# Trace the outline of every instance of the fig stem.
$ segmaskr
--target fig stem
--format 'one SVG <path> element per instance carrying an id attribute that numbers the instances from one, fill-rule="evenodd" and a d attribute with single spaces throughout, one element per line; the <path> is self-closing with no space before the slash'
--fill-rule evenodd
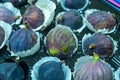
<path id="1" fill-rule="evenodd" d="M 25 22 L 25 26 L 28 30 L 29 28 L 29 23 L 27 22 Z"/>
<path id="2" fill-rule="evenodd" d="M 61 16 L 59 17 L 60 21 L 64 22 L 62 21 L 64 20 L 63 16 Z"/>
<path id="3" fill-rule="evenodd" d="M 93 52 L 94 57 L 94 61 L 99 61 L 100 59 L 99 55 L 97 53 Z"/>
<path id="4" fill-rule="evenodd" d="M 67 53 L 68 49 L 68 46 L 64 46 L 62 49 L 63 52 L 66 53 Z"/>
<path id="5" fill-rule="evenodd" d="M 95 44 L 93 43 L 91 44 L 90 44 L 89 48 L 91 49 L 95 48 Z"/>

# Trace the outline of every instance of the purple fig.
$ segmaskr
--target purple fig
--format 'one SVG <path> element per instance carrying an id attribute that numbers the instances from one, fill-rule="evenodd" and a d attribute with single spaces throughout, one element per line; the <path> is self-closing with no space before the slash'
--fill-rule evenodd
<path id="1" fill-rule="evenodd" d="M 2 20 L 10 24 L 11 24 L 16 20 L 20 17 L 19 16 L 15 16 L 13 12 L 10 10 L 4 7 L 0 7 L 0 20 Z"/>
<path id="2" fill-rule="evenodd" d="M 27 2 L 27 0 L 2 0 L 3 3 L 7 2 L 11 2 L 15 7 L 20 7 L 24 6 Z"/>
<path id="3" fill-rule="evenodd" d="M 75 35 L 71 30 L 70 28 L 65 26 L 58 25 L 54 28 L 47 34 L 45 42 L 46 44 L 47 49 L 50 55 L 60 57 L 58 58 L 64 59 L 68 57 L 71 57 L 72 54 L 75 53 L 76 49 L 77 51 L 77 39 Z"/>
<path id="4" fill-rule="evenodd" d="M 109 33 L 114 32 L 115 29 L 117 24 L 117 19 L 115 17 L 115 15 L 114 15 L 109 12 L 102 11 L 94 9 L 89 9 L 91 10 L 88 10 L 85 12 L 86 18 L 87 27 L 92 31 L 94 32 Z"/>
<path id="5" fill-rule="evenodd" d="M 32 31 L 32 30 L 25 28 L 23 28 L 18 30 L 14 33 L 13 34 L 10 38 L 9 43 L 9 49 L 11 53 L 11 55 L 16 55 L 22 57 L 23 57 L 27 56 L 32 55 L 39 49 L 40 45 L 40 41 L 38 35 L 38 33 Z"/>
<path id="6" fill-rule="evenodd" d="M 82 48 L 84 53 L 88 55 L 93 55 L 94 52 L 98 54 L 101 58 L 108 58 L 112 56 L 113 54 L 114 52 L 115 54 L 116 48 L 116 43 L 110 36 L 99 33 L 97 33 L 89 36 L 89 34 L 84 36 L 82 40 Z"/>
<path id="7" fill-rule="evenodd" d="M 64 64 L 66 63 L 59 61 L 61 60 L 56 57 L 45 57 L 35 63 L 33 67 L 33 69 L 31 73 L 33 74 L 31 74 L 32 80 L 56 80 L 54 79 L 61 80 L 71 80 L 71 73 L 70 68 L 66 65 Z M 53 75 L 55 76 L 52 76 Z"/>
<path id="8" fill-rule="evenodd" d="M 42 11 L 43 10 L 41 10 L 37 7 L 33 5 L 34 6 L 30 6 L 26 11 L 23 18 L 23 23 L 26 24 L 24 23 L 28 22 L 30 26 L 28 26 L 32 29 L 35 29 L 42 25 L 44 21 L 44 15 Z"/>
<path id="9" fill-rule="evenodd" d="M 56 24 L 59 24 L 64 25 L 69 27 L 73 30 L 76 30 L 82 27 L 83 23 L 82 19 L 83 21 L 83 19 L 79 12 L 78 12 L 74 10 L 70 10 L 70 11 L 63 12 L 58 14 L 57 18 L 56 19 Z"/>
<path id="10" fill-rule="evenodd" d="M 114 74 L 111 66 L 107 63 L 102 60 L 100 60 L 98 55 L 97 54 L 93 54 L 96 56 L 94 56 L 94 60 L 91 61 L 85 64 L 84 64 L 80 67 L 75 69 L 74 72 L 74 80 L 114 80 Z"/>
<path id="11" fill-rule="evenodd" d="M 23 70 L 20 66 L 13 62 L 7 62 L 0 64 L 0 80 L 24 80 L 25 74 Z"/>
<path id="12" fill-rule="evenodd" d="M 87 6 L 89 2 L 89 0 L 61 0 L 61 5 L 65 11 L 66 9 L 67 11 L 71 9 L 80 10 L 84 10 Z"/>

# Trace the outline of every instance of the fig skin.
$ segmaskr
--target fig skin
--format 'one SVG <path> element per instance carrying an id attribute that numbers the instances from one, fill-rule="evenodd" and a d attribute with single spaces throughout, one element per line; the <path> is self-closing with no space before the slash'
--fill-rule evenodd
<path id="1" fill-rule="evenodd" d="M 107 12 L 103 11 L 94 11 L 94 12 L 88 15 L 87 18 L 88 22 L 92 25 L 95 30 L 98 31 L 100 29 L 108 29 L 109 31 L 113 30 L 116 24 L 117 24 L 117 20 L 116 20 L 115 16 Z"/>
<path id="2" fill-rule="evenodd" d="M 42 11 L 43 10 L 41 10 L 37 7 L 33 5 L 29 7 L 25 12 L 23 19 L 23 23 L 24 25 L 27 21 L 29 24 L 29 28 L 34 29 L 38 28 L 40 26 L 44 23 L 44 15 Z"/>
<path id="3" fill-rule="evenodd" d="M 93 52 L 97 53 L 101 58 L 108 58 L 112 56 L 115 50 L 115 46 L 113 41 L 109 36 L 99 33 L 95 33 L 97 34 L 94 34 L 90 37 L 84 40 L 82 44 L 82 47 L 84 54 L 91 55 L 93 55 Z"/>

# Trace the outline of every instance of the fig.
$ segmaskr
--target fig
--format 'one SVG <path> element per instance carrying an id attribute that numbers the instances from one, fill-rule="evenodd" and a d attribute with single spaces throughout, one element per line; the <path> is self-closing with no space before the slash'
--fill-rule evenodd
<path id="1" fill-rule="evenodd" d="M 71 72 L 69 67 L 64 64 L 66 63 L 59 61 L 61 60 L 55 57 L 45 57 L 43 58 L 34 64 L 32 72 L 32 76 L 31 74 L 32 78 L 32 80 L 57 80 L 55 79 L 60 80 L 71 80 Z"/>
<path id="2" fill-rule="evenodd" d="M 114 80 L 114 76 L 112 67 L 107 63 L 99 58 L 99 57 L 95 52 L 94 55 L 94 60 L 84 64 L 78 68 L 76 69 L 74 69 L 74 77 L 73 75 L 74 79 L 75 80 Z"/>
<path id="3" fill-rule="evenodd" d="M 64 73 L 62 69 L 62 63 L 59 62 L 55 62 L 55 61 L 49 61 L 44 63 L 40 67 L 38 71 L 38 76 L 40 76 L 38 77 L 39 80 L 54 80 L 57 79 L 57 80 L 65 80 L 65 76 L 64 76 Z M 54 76 L 51 76 L 51 75 L 54 75 Z M 59 77 L 58 77 L 59 74 Z M 51 75 L 50 74 L 51 74 Z"/>
<path id="4" fill-rule="evenodd" d="M 0 80 L 26 80 L 28 75 L 28 71 L 29 73 L 28 69 L 29 70 L 27 63 L 26 65 L 26 62 L 22 61 L 19 61 L 18 63 L 12 59 L 8 59 L 6 60 L 0 64 Z"/>
<path id="5" fill-rule="evenodd" d="M 74 9 L 80 11 L 84 10 L 87 6 L 89 4 L 89 0 L 61 0 L 60 2 L 63 9 L 68 11 L 72 9 Z"/>
<path id="6" fill-rule="evenodd" d="M 43 0 L 39 0 L 34 4 L 36 5 L 29 7 L 31 8 L 26 11 L 25 16 L 23 22 L 23 23 L 26 22 L 24 23 L 28 22 L 29 23 L 31 28 L 35 31 L 41 30 L 42 31 L 46 29 L 52 22 L 54 17 L 56 7 L 55 3 L 49 0 L 45 0 L 41 1 Z M 22 25 L 21 27 L 23 27 Z"/>
<path id="7" fill-rule="evenodd" d="M 75 62 L 74 69 L 78 69 L 87 63 L 92 62 L 90 61 L 94 61 L 94 58 L 92 56 L 86 55 L 85 56 L 81 56 L 81 57 L 77 59 L 77 62 Z"/>
<path id="8" fill-rule="evenodd" d="M 101 33 L 96 33 L 92 35 L 90 34 L 85 35 L 82 40 L 82 49 L 83 53 L 89 55 L 93 55 L 94 52 L 98 54 L 101 58 L 108 58 L 112 56 L 115 52 L 117 49 L 117 45 L 115 41 L 109 36 Z"/>
<path id="9" fill-rule="evenodd" d="M 11 2 L 15 7 L 20 7 L 24 6 L 27 2 L 27 0 L 2 0 L 3 3 L 7 2 Z"/>
<path id="10" fill-rule="evenodd" d="M 35 30 L 41 30 L 42 31 L 46 29 L 48 27 L 50 27 L 48 26 L 52 23 L 55 13 L 56 5 L 53 1 L 49 0 L 39 0 L 35 3 L 35 7 L 36 6 L 40 9 L 41 9 L 44 15 L 44 22 L 42 26 Z"/>
<path id="11" fill-rule="evenodd" d="M 73 10 L 69 10 L 71 11 L 61 12 L 59 13 L 56 18 L 56 24 L 64 25 L 69 27 L 73 30 L 75 30 L 79 29 L 83 26 L 84 22 L 83 24 L 83 18 L 81 14 L 77 11 Z"/>
<path id="12" fill-rule="evenodd" d="M 89 9 L 91 10 L 86 10 L 85 13 L 86 24 L 89 29 L 94 32 L 100 32 L 106 34 L 114 32 L 116 28 L 117 24 L 117 20 L 115 16 L 115 15 L 112 14 L 112 13 L 104 11 L 93 9 Z"/>
<path id="13" fill-rule="evenodd" d="M 44 15 L 42 11 L 43 10 L 41 10 L 37 7 L 34 5 L 33 5 L 28 8 L 27 9 L 25 12 L 23 19 L 23 21 L 24 25 L 27 21 L 29 24 L 29 26 L 31 29 L 35 29 L 39 27 L 40 25 L 41 27 L 44 22 Z"/>
<path id="14" fill-rule="evenodd" d="M 21 67 L 17 65 L 14 63 L 2 63 L 4 64 L 0 64 L 0 69 L 1 75 L 0 73 L 1 77 L 0 75 L 0 80 L 24 80 L 24 76 L 25 78 L 24 73 L 24 72 Z"/>
<path id="15" fill-rule="evenodd" d="M 20 23 L 22 18 L 21 15 L 20 10 L 19 10 L 12 5 L 12 3 L 8 2 L 4 3 L 0 3 L 0 20 L 4 21 L 5 22 L 13 25 L 14 24 L 19 24 Z"/>
<path id="16" fill-rule="evenodd" d="M 52 56 L 56 56 L 60 58 L 61 59 L 65 59 L 71 57 L 73 53 L 75 53 L 77 49 L 78 45 L 77 46 L 78 42 L 77 39 L 75 35 L 70 28 L 65 26 L 58 25 L 50 31 L 47 35 L 45 39 L 46 49 L 47 47 L 48 54 Z"/>
<path id="17" fill-rule="evenodd" d="M 12 31 L 12 26 L 9 24 L 3 21 L 0 21 L 0 49 L 2 49 L 4 47 L 8 40 L 10 35 L 11 35 Z"/>
<path id="18" fill-rule="evenodd" d="M 10 53 L 11 51 L 11 56 L 16 55 L 22 57 L 33 55 L 36 51 L 37 52 L 40 46 L 40 37 L 38 37 L 38 33 L 35 32 L 28 28 L 22 28 L 13 33 L 11 37 L 10 38 L 8 46 L 9 48 Z"/>

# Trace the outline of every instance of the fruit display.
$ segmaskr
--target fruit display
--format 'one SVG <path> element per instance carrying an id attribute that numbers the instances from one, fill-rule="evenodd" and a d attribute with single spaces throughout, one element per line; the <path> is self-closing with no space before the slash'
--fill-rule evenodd
<path id="1" fill-rule="evenodd" d="M 99 0 L 101 1 L 95 0 L 0 0 L 0 80 L 115 80 L 113 79 L 119 80 L 120 54 L 120 18 L 119 11 L 117 11 L 108 5 L 104 1 L 106 0 Z M 94 54 L 96 54 L 95 60 L 94 58 Z M 12 62 L 11 59 L 16 59 Z M 100 57 L 98 59 L 97 55 Z"/>

